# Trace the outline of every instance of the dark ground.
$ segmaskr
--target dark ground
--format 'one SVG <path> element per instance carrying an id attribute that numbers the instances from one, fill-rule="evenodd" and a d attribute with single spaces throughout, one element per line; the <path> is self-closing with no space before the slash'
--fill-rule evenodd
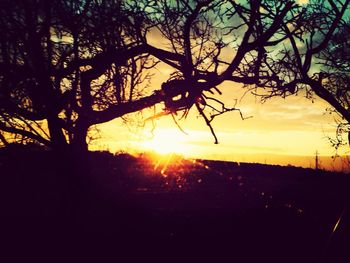
<path id="1" fill-rule="evenodd" d="M 108 153 L 91 153 L 79 164 L 74 156 L 56 156 L 51 152 L 36 148 L 13 146 L 7 149 L 0 149 L 0 262 L 83 262 L 87 261 L 102 262 L 350 262 L 350 210 L 348 210 L 350 182 L 348 175 L 316 171 L 309 169 L 253 164 L 186 160 L 173 156 L 170 161 L 164 157 L 154 157 L 152 162 L 147 155 L 137 158 L 127 155 L 114 156 Z M 332 234 L 334 225 L 342 217 L 336 231 Z"/>

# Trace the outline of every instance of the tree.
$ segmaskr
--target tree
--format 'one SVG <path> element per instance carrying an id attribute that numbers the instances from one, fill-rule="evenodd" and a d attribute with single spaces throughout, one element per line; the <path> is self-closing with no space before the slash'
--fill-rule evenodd
<path id="1" fill-rule="evenodd" d="M 237 108 L 228 108 L 211 94 L 221 93 L 217 86 L 227 80 L 260 87 L 273 82 L 280 83 L 274 75 L 270 76 L 262 70 L 267 65 L 268 49 L 279 45 L 289 37 L 284 28 L 291 28 L 301 16 L 301 7 L 292 1 L 220 1 L 216 0 L 140 1 L 89 0 L 69 1 L 18 0 L 14 1 L 3 0 L 1 4 L 0 26 L 2 30 L 0 61 L 0 129 L 5 132 L 18 135 L 58 149 L 71 145 L 80 150 L 87 150 L 86 137 L 90 126 L 109 121 L 160 103 L 164 103 L 164 114 L 175 114 L 181 110 L 184 117 L 193 106 L 204 119 L 218 143 L 211 122 L 218 115 Z M 149 87 L 147 83 L 158 63 L 166 64 L 174 69 L 168 80 L 159 87 Z M 165 46 L 153 46 L 149 44 L 155 32 L 161 33 Z M 300 27 L 290 32 L 294 37 Z"/>
<path id="2" fill-rule="evenodd" d="M 347 139 L 350 145 L 350 63 L 349 65 L 350 57 L 350 43 L 346 36 L 350 33 L 349 22 L 347 22 L 341 25 L 330 41 L 326 49 L 322 51 L 319 58 L 320 58 L 322 64 L 323 84 L 324 89 L 329 90 L 329 96 L 333 96 L 333 100 L 330 98 L 326 100 L 333 106 L 334 112 L 340 117 L 340 121 L 338 124 L 336 138 L 330 140 L 336 148 L 345 143 L 342 134 L 347 133 Z"/>
<path id="3" fill-rule="evenodd" d="M 131 111 L 131 106 L 138 108 L 142 101 L 134 102 L 140 91 L 136 89 L 147 76 L 140 73 L 143 68 L 152 66 L 152 62 L 145 53 L 145 46 L 141 46 L 141 28 L 129 21 L 130 10 L 125 10 L 120 1 L 20 1 L 12 2 L 3 0 L 1 26 L 4 36 L 1 41 L 1 130 L 20 135 L 53 147 L 63 147 L 68 143 L 75 144 L 80 147 L 86 147 L 85 139 L 88 127 L 111 118 L 109 113 L 111 105 L 118 106 L 121 110 L 116 109 L 119 113 Z M 126 109 L 126 101 L 130 109 Z"/>
<path id="4" fill-rule="evenodd" d="M 348 39 L 349 27 L 349 22 L 346 21 L 350 1 L 346 0 L 342 1 L 337 1 L 329 0 L 327 1 L 311 1 L 306 5 L 299 9 L 298 19 L 294 20 L 290 26 L 283 26 L 283 34 L 286 40 L 283 44 L 275 46 L 274 50 L 266 53 L 266 57 L 260 67 L 260 72 L 264 72 L 267 76 L 268 82 L 263 85 L 258 93 L 264 100 L 273 96 L 286 96 L 292 94 L 303 94 L 310 99 L 315 95 L 329 103 L 331 112 L 334 112 L 340 116 L 341 120 L 338 126 L 336 139 L 331 141 L 337 149 L 343 142 L 342 133 L 348 133 L 348 139 L 350 144 L 350 90 L 349 86 L 350 80 L 349 69 L 350 43 Z"/>

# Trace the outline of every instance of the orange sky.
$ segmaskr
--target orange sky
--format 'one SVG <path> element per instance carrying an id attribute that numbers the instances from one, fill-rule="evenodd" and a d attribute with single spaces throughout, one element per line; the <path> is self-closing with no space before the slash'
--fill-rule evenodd
<path id="1" fill-rule="evenodd" d="M 181 131 L 168 115 L 155 121 L 156 127 L 152 135 L 152 124 L 149 120 L 141 127 L 134 123 L 143 124 L 142 118 L 137 115 L 130 115 L 128 123 L 124 125 L 120 119 L 99 126 L 101 137 L 90 144 L 91 149 L 107 149 L 113 152 L 122 151 L 134 152 L 155 151 L 162 153 L 176 152 L 187 157 L 215 159 L 234 161 L 256 162 L 309 167 L 314 167 L 314 157 L 316 150 L 323 156 L 332 156 L 335 152 L 326 137 L 335 135 L 335 123 L 332 115 L 326 114 L 327 104 L 316 98 L 314 102 L 300 96 L 290 96 L 285 99 L 279 98 L 274 98 L 263 104 L 252 95 L 248 94 L 241 99 L 244 91 L 237 83 L 225 83 L 220 87 L 224 95 L 219 97 L 229 105 L 233 106 L 235 98 L 239 100 L 237 106 L 245 116 L 254 116 L 242 121 L 238 112 L 231 112 L 221 116 L 214 120 L 213 124 L 219 140 L 219 144 L 215 145 L 211 134 L 203 119 L 199 118 L 196 110 L 192 109 L 187 119 L 178 122 L 187 134 Z M 335 165 L 340 169 L 345 168 L 331 162 L 329 158 L 322 157 L 321 165 L 328 169 L 333 169 Z M 166 78 L 167 70 L 159 74 L 156 82 L 163 82 L 162 77 Z M 153 111 L 147 110 L 143 112 L 144 118 L 152 115 Z M 346 146 L 341 153 L 349 154 Z M 158 87 L 159 83 L 154 84 Z"/>
<path id="2" fill-rule="evenodd" d="M 226 82 L 219 86 L 223 94 L 217 98 L 225 102 L 226 106 L 234 106 L 235 100 L 239 100 L 237 106 L 245 116 L 254 116 L 250 119 L 242 120 L 238 112 L 231 112 L 221 116 L 214 120 L 213 124 L 219 140 L 218 146 L 213 144 L 214 140 L 208 128 L 202 119 L 198 117 L 196 110 L 192 109 L 187 119 L 178 122 L 187 134 L 186 136 L 174 123 L 171 117 L 167 116 L 156 121 L 156 127 L 152 136 L 152 122 L 143 123 L 139 114 L 129 115 L 127 124 L 123 124 L 121 120 L 116 120 L 99 126 L 100 130 L 100 137 L 91 143 L 90 149 L 107 149 L 113 152 L 120 151 L 139 152 L 153 150 L 163 153 L 176 152 L 188 157 L 216 159 L 238 161 L 270 163 L 287 165 L 288 164 L 307 167 L 314 167 L 314 155 L 317 150 L 321 156 L 331 156 L 335 154 L 335 150 L 331 146 L 327 136 L 335 137 L 336 124 L 332 115 L 326 114 L 327 103 L 317 98 L 313 102 L 301 96 L 290 96 L 285 99 L 279 98 L 273 98 L 263 104 L 254 96 L 249 93 L 242 97 L 245 92 L 241 85 L 230 82 Z M 173 70 L 163 64 L 158 64 L 151 85 L 155 89 L 159 89 L 162 82 L 166 81 Z M 153 45 L 166 47 L 168 43 L 161 36 L 159 32 L 153 31 L 148 42 Z M 322 166 L 328 169 L 333 169 L 335 164 L 328 158 L 321 158 Z M 223 50 L 223 56 L 229 61 L 234 54 L 229 50 Z M 150 109 L 142 112 L 144 118 L 150 117 L 153 113 Z M 350 148 L 345 146 L 340 153 L 349 155 Z M 144 124 L 144 128 L 135 124 Z M 337 164 L 338 169 L 342 169 L 341 165 Z M 158 113 L 162 106 L 158 105 Z M 298 1 L 303 4 L 308 1 Z"/>

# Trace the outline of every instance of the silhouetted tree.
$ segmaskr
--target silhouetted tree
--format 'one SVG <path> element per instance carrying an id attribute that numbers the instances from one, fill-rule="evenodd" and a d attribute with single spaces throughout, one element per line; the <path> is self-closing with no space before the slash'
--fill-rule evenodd
<path id="1" fill-rule="evenodd" d="M 282 26 L 283 35 L 286 39 L 283 44 L 274 46 L 267 55 L 260 67 L 260 72 L 265 73 L 268 77 L 268 82 L 258 86 L 263 88 L 255 92 L 264 99 L 274 96 L 284 96 L 299 93 L 311 98 L 315 95 L 328 102 L 330 106 L 330 110 L 338 114 L 341 118 L 337 132 L 337 139 L 332 141 L 336 148 L 342 143 L 342 138 L 341 134 L 345 132 L 349 134 L 349 143 L 350 141 L 350 132 L 349 128 L 350 120 L 350 69 L 349 65 L 350 47 L 350 43 L 348 39 L 349 27 L 347 11 L 349 12 L 349 0 L 339 1 L 330 0 L 326 1 L 310 1 L 298 10 L 298 18 L 291 22 L 291 24 Z"/>
<path id="2" fill-rule="evenodd" d="M 336 138 L 331 140 L 334 146 L 337 148 L 344 143 L 343 134 L 347 133 L 347 139 L 350 145 L 350 42 L 348 38 L 350 33 L 349 20 L 345 23 L 342 23 L 330 41 L 326 49 L 321 53 L 320 57 L 322 68 L 321 74 L 323 74 L 322 87 L 329 92 L 327 100 L 331 105 L 334 112 L 340 116 L 340 120 L 338 123 Z"/>
<path id="3" fill-rule="evenodd" d="M 218 142 L 210 122 L 218 115 L 237 108 L 228 108 L 212 94 L 221 94 L 217 86 L 226 80 L 263 87 L 281 82 L 278 77 L 264 72 L 273 49 L 304 28 L 295 22 L 300 20 L 303 9 L 293 1 L 220 1 L 216 0 L 140 1 L 85 0 L 76 1 L 56 0 L 52 1 L 34 0 L 3 0 L 0 5 L 0 27 L 2 31 L 0 61 L 0 129 L 5 132 L 18 135 L 55 148 L 64 148 L 69 144 L 81 150 L 87 150 L 86 138 L 89 127 L 96 124 L 103 123 L 163 102 L 165 114 L 174 114 L 182 110 L 184 117 L 194 105 Z M 159 63 L 166 64 L 174 69 L 168 80 L 159 87 L 152 87 L 148 85 L 153 69 Z M 156 35 L 161 35 L 158 40 L 165 43 L 155 46 L 150 44 Z M 286 28 L 293 31 L 288 33 Z"/>

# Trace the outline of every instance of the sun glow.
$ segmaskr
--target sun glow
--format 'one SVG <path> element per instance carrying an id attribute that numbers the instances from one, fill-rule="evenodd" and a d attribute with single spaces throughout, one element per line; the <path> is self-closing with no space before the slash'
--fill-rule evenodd
<path id="1" fill-rule="evenodd" d="M 187 141 L 186 134 L 180 133 L 182 132 L 178 130 L 166 129 L 156 129 L 153 134 L 150 138 L 143 141 L 142 146 L 145 150 L 154 151 L 160 154 L 168 154 L 173 153 L 180 154 L 185 156 L 191 151 L 190 146 L 185 142 Z"/>

